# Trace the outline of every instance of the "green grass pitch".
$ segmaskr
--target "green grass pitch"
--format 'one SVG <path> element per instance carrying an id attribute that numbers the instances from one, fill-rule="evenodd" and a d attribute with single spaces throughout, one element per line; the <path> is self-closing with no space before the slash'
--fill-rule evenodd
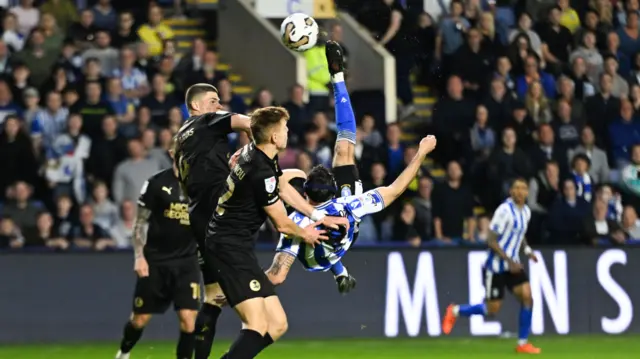
<path id="1" fill-rule="evenodd" d="M 459 339 L 444 338 L 429 339 L 411 339 L 345 340 L 310 341 L 285 340 L 267 349 L 259 358 L 264 359 L 421 359 L 429 358 L 446 359 L 458 358 L 471 359 L 487 359 L 520 358 L 525 355 L 514 353 L 515 339 L 481 338 Z M 544 350 L 540 357 L 563 359 L 627 359 L 640 358 L 640 336 L 570 336 L 566 337 L 546 337 L 534 338 L 534 343 Z M 18 345 L 0 346 L 0 358 L 41 359 L 92 359 L 113 358 L 117 349 L 117 342 L 110 343 L 101 343 Z M 148 342 L 143 339 L 132 352 L 131 359 L 174 359 L 174 342 Z M 228 346 L 229 342 L 217 342 L 210 358 L 217 359 Z"/>

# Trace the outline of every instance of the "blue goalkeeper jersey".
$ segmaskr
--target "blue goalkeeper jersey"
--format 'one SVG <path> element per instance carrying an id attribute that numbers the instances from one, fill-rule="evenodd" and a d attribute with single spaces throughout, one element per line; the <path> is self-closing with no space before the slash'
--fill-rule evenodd
<path id="1" fill-rule="evenodd" d="M 342 258 L 353 244 L 354 232 L 364 216 L 381 211 L 385 207 L 382 197 L 378 191 L 374 189 L 358 195 L 336 198 L 315 207 L 330 216 L 340 216 L 348 218 L 350 226 L 344 237 L 338 240 L 330 241 L 324 241 L 314 248 L 304 242 L 299 238 L 292 238 L 282 234 L 276 251 L 289 253 L 297 258 L 307 271 L 327 271 Z M 295 211 L 288 216 L 299 226 L 304 227 L 314 222 L 309 218 L 299 212 Z"/>

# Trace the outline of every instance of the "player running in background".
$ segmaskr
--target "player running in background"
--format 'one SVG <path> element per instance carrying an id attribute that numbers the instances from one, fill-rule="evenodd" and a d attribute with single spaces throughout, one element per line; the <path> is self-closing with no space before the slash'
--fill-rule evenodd
<path id="1" fill-rule="evenodd" d="M 515 179 L 511 186 L 509 198 L 499 206 L 495 212 L 490 225 L 491 232 L 487 241 L 489 252 L 484 268 L 484 282 L 486 293 L 485 303 L 479 304 L 450 305 L 447 309 L 442 327 L 444 334 L 450 334 L 459 316 L 468 317 L 474 315 L 492 316 L 496 314 L 501 308 L 505 287 L 515 295 L 522 305 L 520 313 L 518 343 L 516 349 L 517 353 L 538 354 L 542 351 L 528 342 L 532 318 L 532 310 L 533 306 L 529 279 L 520 262 L 520 251 L 523 247 L 525 255 L 537 263 L 537 258 L 527 243 L 525 237 L 532 212 L 526 204 L 528 193 L 528 185 L 526 179 Z"/>
<path id="2" fill-rule="evenodd" d="M 356 123 L 348 92 L 344 80 L 344 62 L 342 49 L 336 42 L 326 41 L 326 53 L 333 84 L 335 100 L 335 115 L 338 133 L 334 150 L 333 165 L 333 173 L 327 168 L 320 166 L 314 168 L 305 183 L 304 190 L 310 204 L 330 215 L 346 216 L 350 221 L 350 229 L 346 231 L 330 231 L 330 240 L 315 248 L 298 239 L 282 235 L 272 264 L 267 273 L 270 280 L 277 285 L 284 281 L 296 256 L 307 271 L 332 271 L 340 292 L 345 294 L 356 286 L 356 279 L 349 274 L 341 259 L 357 238 L 359 228 L 358 224 L 363 216 L 380 211 L 400 196 L 417 173 L 423 159 L 436 145 L 435 137 L 430 136 L 421 142 L 420 151 L 400 176 L 389 186 L 376 189 L 363 194 L 362 187 L 355 160 Z M 289 217 L 301 227 L 309 225 L 313 221 L 299 212 L 293 212 Z M 303 171 L 298 171 L 298 177 L 306 177 Z"/>
<path id="3" fill-rule="evenodd" d="M 197 259 L 197 245 L 189 224 L 188 203 L 186 197 L 181 191 L 177 177 L 177 170 L 175 166 L 171 169 L 162 171 L 154 175 L 143 185 L 138 202 L 138 207 L 133 236 L 133 244 L 136 261 L 135 270 L 138 276 L 133 303 L 133 314 L 125 326 L 123 336 L 116 359 L 128 359 L 131 351 L 140 338 L 152 315 L 165 313 L 172 302 L 178 315 L 180 327 L 180 334 L 176 354 L 177 359 L 191 359 L 194 348 L 194 330 L 196 317 L 200 302 L 200 271 Z"/>

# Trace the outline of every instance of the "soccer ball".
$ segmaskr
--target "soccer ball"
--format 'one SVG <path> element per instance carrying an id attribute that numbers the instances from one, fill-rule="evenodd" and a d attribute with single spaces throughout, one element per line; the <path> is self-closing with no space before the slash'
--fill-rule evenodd
<path id="1" fill-rule="evenodd" d="M 311 16 L 301 13 L 294 13 L 287 17 L 282 23 L 280 28 L 282 41 L 285 46 L 295 51 L 302 52 L 312 48 L 317 42 L 319 30 L 317 23 Z"/>

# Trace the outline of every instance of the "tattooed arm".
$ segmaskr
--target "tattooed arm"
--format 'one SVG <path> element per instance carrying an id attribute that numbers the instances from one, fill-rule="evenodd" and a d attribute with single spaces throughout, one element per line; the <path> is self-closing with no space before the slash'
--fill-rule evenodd
<path id="1" fill-rule="evenodd" d="M 266 272 L 266 274 L 270 281 L 275 285 L 279 285 L 283 283 L 287 276 L 290 269 L 296 258 L 296 257 L 289 253 L 284 252 L 280 252 L 275 255 L 273 262 L 271 266 Z"/>
<path id="2" fill-rule="evenodd" d="M 151 211 L 143 206 L 138 206 L 137 216 L 134 227 L 133 242 L 135 261 L 134 269 L 139 277 L 147 277 L 149 273 L 148 264 L 144 256 L 144 246 L 146 245 L 147 237 L 147 226 Z"/>

